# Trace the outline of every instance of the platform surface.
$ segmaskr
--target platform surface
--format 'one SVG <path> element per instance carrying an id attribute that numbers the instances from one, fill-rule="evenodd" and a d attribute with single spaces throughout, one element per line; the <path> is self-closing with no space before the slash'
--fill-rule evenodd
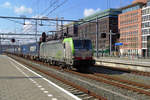
<path id="1" fill-rule="evenodd" d="M 0 100 L 80 100 L 80 99 L 69 92 L 61 88 L 55 84 L 36 73 L 31 70 L 27 68 L 23 65 L 12 59 L 4 55 L 0 55 Z"/>
<path id="2" fill-rule="evenodd" d="M 145 66 L 150 67 L 150 59 L 139 59 L 133 58 L 129 58 L 117 57 L 119 58 L 115 57 L 98 57 L 100 58 L 96 58 L 94 59 L 98 62 L 101 61 L 108 62 L 117 63 L 128 64 L 141 66 Z"/>

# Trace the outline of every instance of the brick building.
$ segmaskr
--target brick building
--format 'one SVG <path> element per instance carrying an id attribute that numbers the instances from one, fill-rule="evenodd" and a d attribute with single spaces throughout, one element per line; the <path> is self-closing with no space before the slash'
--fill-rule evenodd
<path id="1" fill-rule="evenodd" d="M 121 8 L 122 10 L 122 12 L 119 16 L 119 22 L 118 20 L 120 37 L 120 42 L 124 44 L 121 46 L 120 47 L 120 51 L 121 55 L 126 56 L 142 56 L 142 39 L 141 35 L 142 35 L 141 31 L 142 15 L 142 8 L 145 3 L 145 0 L 137 0 L 133 2 L 134 3 L 125 7 Z"/>
<path id="2" fill-rule="evenodd" d="M 118 14 L 122 13 L 119 11 L 121 10 L 115 9 L 106 9 L 108 10 L 101 11 L 94 14 L 90 16 L 84 18 L 83 20 L 86 21 L 91 21 L 89 22 L 79 23 L 78 26 L 78 36 L 84 38 L 88 38 L 92 40 L 94 48 L 96 49 L 96 18 L 98 18 L 98 34 L 99 32 L 98 39 L 99 39 L 98 44 L 99 52 L 101 52 L 100 54 L 108 55 L 109 54 L 110 42 L 109 36 L 111 35 L 109 35 L 110 29 L 113 33 L 117 33 L 114 35 L 112 35 L 112 51 L 116 50 L 115 49 L 114 45 L 117 41 L 117 37 L 116 34 L 118 34 Z M 102 38 L 101 35 L 101 33 L 106 33 L 106 38 Z"/>

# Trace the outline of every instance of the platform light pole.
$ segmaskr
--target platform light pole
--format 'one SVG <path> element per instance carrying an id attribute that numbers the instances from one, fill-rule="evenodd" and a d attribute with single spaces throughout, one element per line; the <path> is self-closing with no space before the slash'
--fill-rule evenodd
<path id="1" fill-rule="evenodd" d="M 98 16 L 96 19 L 96 56 L 98 59 L 98 41 L 99 43 L 98 38 Z"/>
<path id="2" fill-rule="evenodd" d="M 58 31 L 58 21 L 56 21 L 56 31 Z M 58 16 L 56 19 L 58 20 Z"/>
<path id="3" fill-rule="evenodd" d="M 37 42 L 37 32 L 38 24 L 36 19 L 36 27 L 35 32 L 36 44 Z"/>
<path id="4" fill-rule="evenodd" d="M 109 39 L 110 43 L 109 41 L 110 45 L 109 49 L 110 47 L 110 56 L 112 56 L 112 36 L 117 34 L 115 33 L 113 33 L 112 30 L 110 30 L 109 35 Z"/>
<path id="5" fill-rule="evenodd" d="M 61 32 L 62 30 L 61 34 L 63 35 L 63 22 L 62 20 L 61 23 Z M 61 18 L 63 21 L 64 17 L 61 17 Z"/>
<path id="6" fill-rule="evenodd" d="M 110 37 L 110 56 L 112 56 L 112 33 L 111 29 L 109 33 Z"/>

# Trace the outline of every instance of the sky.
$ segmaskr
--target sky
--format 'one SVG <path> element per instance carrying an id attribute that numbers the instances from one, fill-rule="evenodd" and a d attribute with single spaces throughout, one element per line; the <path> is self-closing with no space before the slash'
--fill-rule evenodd
<path id="1" fill-rule="evenodd" d="M 31 17 L 37 17 L 37 16 L 41 17 L 45 16 L 50 18 L 54 18 L 58 17 L 59 18 L 63 17 L 65 19 L 72 19 L 77 20 L 90 15 L 98 11 L 102 11 L 109 8 L 118 8 L 132 3 L 133 0 L 0 0 L 0 16 L 13 16 L 18 17 L 22 16 Z M 13 21 L 11 21 L 7 19 L 0 19 L 0 32 L 22 32 L 26 32 L 26 27 L 28 30 L 28 27 L 33 27 L 30 29 L 34 30 L 36 28 L 32 25 L 21 25 Z M 40 28 L 39 26 L 39 30 L 41 31 L 53 29 L 53 28 L 48 27 Z M 31 24 L 31 22 L 29 21 L 24 22 L 27 24 Z M 22 19 L 21 21 L 20 19 L 19 22 L 23 23 Z M 14 20 L 17 21 L 19 20 Z M 56 8 L 58 9 L 55 9 Z"/>

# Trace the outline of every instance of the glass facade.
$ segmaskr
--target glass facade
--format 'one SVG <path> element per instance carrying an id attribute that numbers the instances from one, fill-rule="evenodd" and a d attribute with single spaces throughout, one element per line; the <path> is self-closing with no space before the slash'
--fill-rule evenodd
<path id="1" fill-rule="evenodd" d="M 150 19 L 150 15 L 146 15 L 148 16 L 144 16 L 142 17 L 142 21 L 149 21 Z"/>
<path id="2" fill-rule="evenodd" d="M 150 29 L 142 29 L 142 35 L 149 35 L 150 33 Z"/>
<path id="3" fill-rule="evenodd" d="M 149 57 L 150 55 L 150 36 L 148 36 L 147 39 L 147 46 L 148 52 L 147 53 Z"/>
<path id="4" fill-rule="evenodd" d="M 150 2 L 147 2 L 147 6 L 150 6 Z"/>
<path id="5" fill-rule="evenodd" d="M 136 10 L 140 9 L 140 5 L 138 5 L 133 7 L 132 7 L 122 10 L 122 13 L 126 13 L 127 12 Z"/>
<path id="6" fill-rule="evenodd" d="M 150 31 L 150 10 L 149 5 L 150 7 L 150 2 L 147 2 L 147 6 L 143 8 L 142 13 L 142 53 L 143 55 L 141 56 L 146 57 L 150 57 L 150 37 L 149 39 Z"/>
<path id="7" fill-rule="evenodd" d="M 150 8 L 149 8 L 142 10 L 142 15 L 145 15 L 150 14 Z"/>
<path id="8" fill-rule="evenodd" d="M 142 49 L 148 49 L 147 46 L 149 44 L 148 41 L 149 40 L 148 37 L 150 34 L 150 8 L 148 6 L 150 6 L 150 2 L 147 2 L 147 6 L 148 7 L 143 8 L 142 13 Z"/>
<path id="9" fill-rule="evenodd" d="M 143 42 L 145 43 L 142 43 L 142 48 L 145 49 L 147 48 L 147 42 Z"/>
<path id="10" fill-rule="evenodd" d="M 147 23 L 142 23 L 142 28 L 146 28 L 150 27 L 150 22 L 145 22 Z"/>

